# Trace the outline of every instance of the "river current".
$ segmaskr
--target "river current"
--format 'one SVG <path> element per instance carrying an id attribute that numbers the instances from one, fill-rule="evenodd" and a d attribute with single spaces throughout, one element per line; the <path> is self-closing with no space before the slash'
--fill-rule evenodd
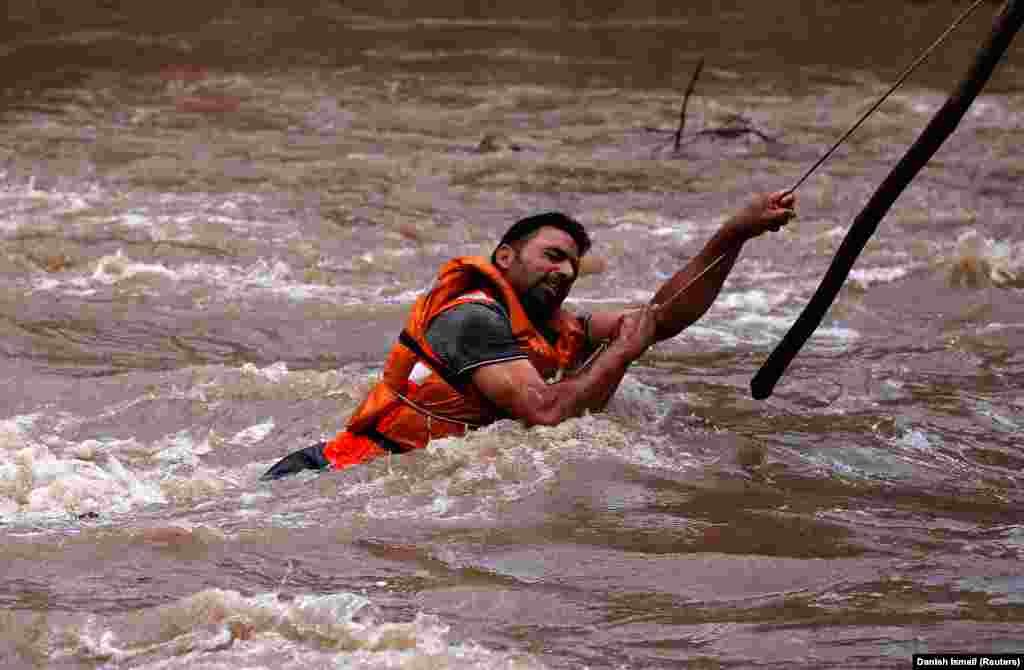
<path id="1" fill-rule="evenodd" d="M 587 311 L 645 301 L 755 192 L 788 188 L 961 12 L 965 3 L 856 1 L 557 3 L 434 2 L 10 0 L 0 34 L 0 491 L 0 667 L 9 668 L 908 668 L 915 652 L 1024 652 L 1024 186 L 1024 47 L 1019 39 L 959 128 L 888 213 L 825 320 L 767 401 L 751 399 L 749 380 L 810 298 L 855 215 L 966 71 L 999 6 L 988 3 L 798 191 L 800 217 L 785 230 L 749 242 L 715 306 L 696 326 L 651 349 L 630 371 L 608 411 L 547 428 L 508 422 L 359 467 L 266 483 L 258 475 L 285 453 L 336 433 L 376 375 L 410 305 L 448 257 L 489 253 L 502 232 L 519 217 L 556 208 L 583 221 L 596 243 L 569 303 Z M 679 151 L 673 145 L 683 93 L 703 56 Z"/>

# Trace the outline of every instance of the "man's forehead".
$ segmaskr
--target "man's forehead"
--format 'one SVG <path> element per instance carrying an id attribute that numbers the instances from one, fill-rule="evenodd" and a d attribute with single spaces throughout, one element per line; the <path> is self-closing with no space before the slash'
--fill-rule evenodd
<path id="1" fill-rule="evenodd" d="M 551 226 L 543 226 L 536 231 L 535 235 L 528 240 L 528 244 L 542 246 L 557 246 L 574 256 L 579 256 L 579 251 L 575 239 L 567 232 L 559 228 Z"/>

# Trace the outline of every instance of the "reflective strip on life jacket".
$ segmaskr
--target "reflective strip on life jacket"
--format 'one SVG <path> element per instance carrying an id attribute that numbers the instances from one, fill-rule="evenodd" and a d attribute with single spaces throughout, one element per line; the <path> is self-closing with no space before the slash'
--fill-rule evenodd
<path id="1" fill-rule="evenodd" d="M 422 384 L 425 379 L 432 373 L 432 370 L 426 365 L 419 361 L 417 361 L 408 378 L 410 385 L 417 385 Z"/>
<path id="2" fill-rule="evenodd" d="M 427 353 L 407 331 L 403 330 L 399 337 L 399 342 L 419 358 L 416 365 L 424 364 L 439 376 L 460 394 L 465 394 L 466 386 L 465 382 L 459 380 L 446 364 Z M 414 364 L 410 374 L 415 371 L 416 366 Z M 397 392 L 397 388 L 392 390 Z"/>

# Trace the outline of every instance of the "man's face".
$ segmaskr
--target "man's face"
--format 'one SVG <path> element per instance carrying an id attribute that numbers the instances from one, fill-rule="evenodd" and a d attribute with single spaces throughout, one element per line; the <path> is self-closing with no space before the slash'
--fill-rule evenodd
<path id="1" fill-rule="evenodd" d="M 531 237 L 512 246 L 506 246 L 499 249 L 496 259 L 506 278 L 516 291 L 528 314 L 534 319 L 546 320 L 550 318 L 565 299 L 578 273 L 579 253 L 575 241 L 568 233 L 560 229 L 546 226 L 539 229 Z"/>

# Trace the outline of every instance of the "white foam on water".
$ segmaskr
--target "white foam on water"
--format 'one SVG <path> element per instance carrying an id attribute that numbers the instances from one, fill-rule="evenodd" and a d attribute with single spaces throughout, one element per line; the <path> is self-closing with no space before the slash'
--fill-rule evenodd
<path id="1" fill-rule="evenodd" d="M 1014 418 L 998 411 L 991 403 L 987 402 L 976 401 L 972 403 L 974 412 L 989 421 L 992 429 L 1011 434 L 1016 434 L 1022 429 L 1022 417 Z"/>
<path id="2" fill-rule="evenodd" d="M 967 229 L 958 236 L 954 250 L 941 260 L 948 269 L 950 281 L 954 284 L 981 285 L 991 284 L 1000 287 L 1024 287 L 1024 243 L 1019 243 L 982 237 L 976 230 Z"/>
<path id="3" fill-rule="evenodd" d="M 238 368 L 224 366 L 212 366 L 194 369 L 188 388 L 168 391 L 166 397 L 177 398 L 198 399 L 209 402 L 227 399 L 239 401 L 263 399 L 280 399 L 297 400 L 311 398 L 338 398 L 342 402 L 347 398 L 353 407 L 376 379 L 375 373 L 360 365 L 344 366 L 337 369 L 321 371 L 313 370 L 289 370 L 285 362 L 279 361 L 261 368 L 251 363 L 247 363 Z"/>
<path id="4" fill-rule="evenodd" d="M 703 341 L 711 340 L 716 341 L 721 345 L 730 347 L 737 346 L 744 341 L 733 333 L 722 328 L 716 328 L 706 324 L 703 325 L 697 324 L 691 326 L 685 330 L 684 335 L 687 338 L 692 338 Z M 764 338 L 766 342 L 768 338 Z"/>
<path id="5" fill-rule="evenodd" d="M 251 362 L 243 365 L 241 369 L 242 373 L 248 375 L 261 376 L 273 383 L 279 383 L 286 377 L 289 372 L 286 361 L 279 361 L 263 368 L 259 368 Z"/>
<path id="6" fill-rule="evenodd" d="M 257 212 L 262 199 L 247 193 L 234 193 L 215 196 L 217 200 L 204 193 L 182 194 L 164 193 L 156 199 L 142 199 L 120 192 L 113 194 L 97 183 L 78 180 L 60 180 L 57 186 L 44 189 L 36 188 L 37 179 L 32 175 L 26 182 L 16 181 L 0 188 L 0 231 L 13 232 L 22 227 L 37 227 L 40 221 L 57 222 L 61 229 L 80 232 L 87 235 L 94 229 L 110 227 L 136 231 L 145 231 L 153 241 L 208 241 L 210 223 L 235 231 L 239 237 L 249 237 L 254 229 L 272 227 L 272 223 L 255 219 L 240 212 L 242 203 L 250 205 Z M 164 272 L 168 269 L 152 268 L 129 269 L 129 274 L 143 272 Z M 8 179 L 6 171 L 0 170 L 1 178 Z M 116 206 L 112 208 L 111 201 L 125 201 Z M 168 213 L 176 208 L 184 213 Z"/>
<path id="7" fill-rule="evenodd" d="M 740 344 L 762 346 L 775 343 L 780 335 L 790 329 L 798 313 L 795 308 L 803 304 L 795 298 L 795 291 L 784 288 L 774 292 L 757 289 L 744 291 L 731 291 L 720 296 L 706 317 L 685 331 L 686 336 L 704 340 L 714 340 L 725 346 L 736 346 Z M 814 340 L 817 345 L 834 346 L 857 339 L 860 335 L 855 330 L 834 325 L 821 327 L 815 331 Z"/>
<path id="8" fill-rule="evenodd" d="M 851 271 L 849 275 L 850 279 L 862 288 L 867 288 L 874 284 L 882 284 L 894 282 L 907 276 L 912 269 L 908 266 L 897 266 L 899 267 L 881 268 L 870 268 Z"/>
<path id="9" fill-rule="evenodd" d="M 848 226 L 834 226 L 823 231 L 817 235 L 817 238 L 822 239 L 833 239 L 845 236 L 848 231 Z"/>
<path id="10" fill-rule="evenodd" d="M 914 479 L 918 465 L 917 460 L 879 448 L 851 445 L 845 445 L 842 450 L 810 450 L 804 455 L 805 459 L 829 472 L 856 479 Z"/>
<path id="11" fill-rule="evenodd" d="M 975 123 L 983 123 L 1003 129 L 1015 127 L 1019 128 L 1024 121 L 1024 112 L 1020 111 L 1018 106 L 1013 105 L 1013 98 L 996 95 L 982 95 L 975 100 L 968 111 L 968 117 Z"/>
<path id="12" fill-rule="evenodd" d="M 143 214 L 131 212 L 129 212 L 120 216 L 118 220 L 120 224 L 129 228 L 141 227 L 142 228 L 153 228 L 148 217 Z"/>
<path id="13" fill-rule="evenodd" d="M 423 294 L 429 290 L 430 286 L 424 286 L 418 288 L 407 290 L 392 296 L 379 295 L 376 301 L 389 304 L 411 304 Z"/>
<path id="14" fill-rule="evenodd" d="M 149 640 L 127 640 L 128 633 L 99 615 L 91 615 L 82 623 L 55 632 L 48 658 L 56 662 L 87 662 L 113 668 L 127 664 L 136 668 L 222 668 L 257 667 L 291 669 L 325 667 L 361 669 L 408 668 L 526 670 L 542 670 L 545 666 L 529 653 L 493 651 L 471 642 L 453 642 L 449 627 L 436 616 L 419 613 L 410 621 L 386 621 L 377 607 L 365 596 L 347 592 L 300 596 L 284 601 L 275 592 L 244 596 L 235 591 L 208 589 L 170 604 L 138 612 L 133 618 L 152 622 Z"/>
<path id="15" fill-rule="evenodd" d="M 660 227 L 650 231 L 652 235 L 660 237 L 673 237 L 678 243 L 686 243 L 692 240 L 693 236 L 685 231 L 682 231 L 673 227 Z"/>
<path id="16" fill-rule="evenodd" d="M 633 210 L 612 218 L 607 222 L 615 232 L 628 232 L 637 230 L 660 237 L 672 237 L 677 243 L 685 243 L 692 240 L 694 231 L 698 228 L 697 222 L 687 219 L 676 219 L 654 212 Z"/>
<path id="17" fill-rule="evenodd" d="M 997 322 L 993 322 L 985 325 L 980 328 L 981 332 L 988 331 L 992 331 L 997 332 L 1007 330 L 1011 330 L 1024 329 L 1024 323 L 1012 323 L 1006 324 Z"/>
<path id="18" fill-rule="evenodd" d="M 241 446 L 250 446 L 260 442 L 272 432 L 275 426 L 275 421 L 271 418 L 266 421 L 256 424 L 236 433 L 233 437 L 229 438 L 230 443 Z"/>
<path id="19" fill-rule="evenodd" d="M 656 424 L 663 420 L 671 409 L 671 403 L 666 401 L 665 395 L 656 388 L 642 382 L 633 376 L 627 374 L 622 380 L 616 392 L 609 401 L 606 411 L 611 415 L 634 421 L 642 421 L 648 424 Z"/>
<path id="20" fill-rule="evenodd" d="M 897 424 L 900 428 L 900 432 L 889 440 L 889 444 L 895 448 L 895 454 L 906 458 L 912 463 L 918 477 L 928 473 L 930 477 L 938 476 L 943 479 L 950 477 L 958 478 L 963 474 L 977 474 L 970 460 L 963 458 L 960 453 L 961 445 L 953 443 L 947 444 L 940 434 L 921 427 L 917 427 L 898 419 Z"/>
<path id="21" fill-rule="evenodd" d="M 208 405 L 282 399 L 290 401 L 330 397 L 341 415 L 352 409 L 374 378 L 362 365 L 325 371 L 307 370 L 290 371 L 284 361 L 261 367 L 250 364 L 241 367 L 203 366 L 181 371 L 172 377 L 180 382 L 141 388 L 139 394 L 82 417 L 63 410 L 14 416 L 0 421 L 0 516 L 14 523 L 32 523 L 47 520 L 67 520 L 69 516 L 98 513 L 105 518 L 131 513 L 145 506 L 171 503 L 200 505 L 223 496 L 227 492 L 250 487 L 271 463 L 246 462 L 233 468 L 205 467 L 203 456 L 222 448 L 248 448 L 268 438 L 278 426 L 272 416 L 230 431 L 184 426 L 154 438 L 117 438 L 103 435 L 77 436 L 88 427 L 116 424 L 125 412 L 135 413 L 142 406 L 187 400 Z"/>
<path id="22" fill-rule="evenodd" d="M 91 282 L 107 285 L 113 284 L 144 274 L 161 276 L 173 280 L 179 279 L 179 274 L 161 264 L 145 263 L 131 260 L 125 257 L 122 250 L 118 250 L 115 254 L 102 257 L 97 263 L 92 275 L 87 278 L 80 278 L 73 280 L 73 283 L 84 286 Z"/>
<path id="23" fill-rule="evenodd" d="M 755 259 L 745 261 L 743 268 L 743 277 L 748 281 L 754 284 L 762 285 L 770 281 L 773 286 L 779 285 L 779 280 L 791 281 L 791 272 L 783 271 L 768 262 Z"/>
<path id="24" fill-rule="evenodd" d="M 88 191 L 73 191 L 50 189 L 36 189 L 37 178 L 33 174 L 23 183 L 7 181 L 9 177 L 7 171 L 0 171 L 0 178 L 5 179 L 5 186 L 0 189 L 0 208 L 4 208 L 9 203 L 13 205 L 14 212 L 4 209 L 0 210 L 10 214 L 26 207 L 34 208 L 43 203 L 53 205 L 55 214 L 72 214 L 91 207 L 90 200 L 96 201 L 104 197 L 97 186 L 91 185 Z M 4 224 L 21 223 L 21 221 L 15 220 Z"/>
<path id="25" fill-rule="evenodd" d="M 566 299 L 566 304 L 571 305 L 577 304 L 582 305 L 601 305 L 610 304 L 614 305 L 631 304 L 639 304 L 648 302 L 654 297 L 654 292 L 636 289 L 622 291 L 611 297 L 599 297 L 593 296 L 579 297 L 581 296 L 571 297 Z"/>
<path id="26" fill-rule="evenodd" d="M 760 343 L 766 340 L 774 339 L 774 334 L 785 331 L 792 324 L 793 316 L 745 312 L 733 317 L 732 322 L 744 331 L 745 339 L 752 338 L 755 343 Z"/>
<path id="27" fill-rule="evenodd" d="M 403 247 L 394 249 L 379 249 L 374 252 L 365 252 L 357 257 L 366 263 L 371 264 L 377 264 L 382 257 L 387 258 L 405 258 L 409 256 L 413 256 L 417 254 L 417 250 L 411 247 Z"/>
<path id="28" fill-rule="evenodd" d="M 560 470 L 568 461 L 612 458 L 629 464 L 676 472 L 692 472 L 706 464 L 671 443 L 671 437 L 653 429 L 670 409 L 672 401 L 658 395 L 652 388 L 634 380 L 626 384 L 607 412 L 570 419 L 556 426 L 525 426 L 517 421 L 503 420 L 460 437 L 431 440 L 423 453 L 408 454 L 396 459 L 379 459 L 370 464 L 371 479 L 360 486 L 347 487 L 343 494 L 370 498 L 364 509 L 370 517 L 474 521 L 491 521 L 499 517 L 502 506 L 540 492 L 557 480 Z"/>
<path id="29" fill-rule="evenodd" d="M 773 292 L 760 289 L 734 290 L 722 293 L 706 316 L 683 332 L 681 337 L 704 341 L 712 341 L 722 346 L 736 346 L 743 344 L 762 346 L 776 342 L 779 336 L 790 328 L 799 313 L 794 309 L 795 291 L 788 289 L 782 289 Z M 839 325 L 818 327 L 814 335 L 815 344 L 828 347 L 842 346 L 860 338 L 859 331 Z M 566 301 L 570 304 L 578 304 L 583 310 L 594 309 L 590 305 L 627 302 L 631 299 L 637 302 L 648 302 L 654 294 L 635 290 L 633 293 L 612 299 L 578 298 Z M 675 345 L 663 344 L 669 348 Z"/>
<path id="30" fill-rule="evenodd" d="M 31 442 L 26 436 L 7 430 L 0 438 L 0 449 L 5 461 L 0 467 L 0 515 L 17 522 L 31 522 L 91 512 L 121 513 L 143 505 L 166 502 L 158 482 L 127 469 L 114 454 L 108 455 L 102 465 L 74 456 L 82 454 L 95 455 L 93 445 L 82 445 L 77 449 L 70 449 L 71 457 L 58 457 L 47 446 Z M 132 440 L 121 444 L 133 444 Z"/>
<path id="31" fill-rule="evenodd" d="M 365 293 L 351 287 L 308 283 L 297 279 L 292 268 L 282 260 L 260 259 L 248 266 L 239 266 L 205 263 L 192 263 L 173 268 L 160 263 L 151 263 L 134 260 L 124 254 L 123 249 L 98 259 L 92 272 L 67 278 L 49 276 L 34 278 L 33 289 L 42 292 L 59 292 L 78 296 L 93 295 L 99 287 L 118 285 L 139 278 L 154 278 L 175 282 L 195 282 L 209 286 L 224 299 L 231 299 L 263 292 L 283 296 L 298 301 L 314 298 L 333 299 L 342 304 L 360 304 L 365 301 Z"/>
<path id="32" fill-rule="evenodd" d="M 194 441 L 188 429 L 184 429 L 159 441 L 154 446 L 157 451 L 154 456 L 156 460 L 165 463 L 182 464 L 194 467 L 199 464 L 199 456 L 210 453 L 212 449 L 208 440 L 198 445 Z"/>
<path id="33" fill-rule="evenodd" d="M 222 224 L 240 233 L 251 233 L 254 229 L 265 228 L 271 228 L 274 224 L 249 218 L 244 219 L 218 214 L 204 213 L 200 214 L 191 213 L 172 217 L 159 217 L 161 221 L 165 218 L 169 221 L 180 225 L 187 230 L 196 227 L 200 227 L 207 224 L 215 223 Z M 238 203 L 228 200 L 217 207 L 220 211 L 237 212 L 240 208 Z M 198 236 L 191 235 L 185 239 L 196 239 Z"/>
<path id="34" fill-rule="evenodd" d="M 976 576 L 960 578 L 956 583 L 957 588 L 966 591 L 986 593 L 989 597 L 988 604 L 993 606 L 1024 605 L 1024 576 L 1016 575 L 995 577 L 989 576 Z"/>
<path id="35" fill-rule="evenodd" d="M 842 345 L 859 339 L 861 336 L 859 332 L 853 329 L 840 326 L 824 326 L 815 330 L 815 337 L 818 343 L 822 343 L 816 338 L 827 338 L 833 341 L 833 345 Z"/>
<path id="36" fill-rule="evenodd" d="M 208 440 L 196 443 L 187 429 L 168 435 L 150 444 L 143 444 L 134 439 L 89 439 L 79 442 L 71 442 L 51 435 L 44 445 L 33 440 L 26 431 L 10 430 L 15 420 L 3 422 L 7 430 L 0 429 L 0 453 L 4 457 L 0 465 L 0 514 L 15 523 L 31 523 L 40 521 L 65 519 L 70 515 L 97 513 L 106 516 L 126 514 L 145 506 L 166 503 L 171 499 L 197 500 L 219 494 L 227 487 L 226 475 L 197 468 L 200 456 L 212 450 Z M 186 465 L 192 471 L 186 476 L 168 475 L 167 469 Z"/>
<path id="37" fill-rule="evenodd" d="M 748 311 L 766 312 L 780 305 L 785 305 L 791 301 L 791 293 L 787 290 L 781 290 L 769 292 L 759 289 L 744 291 L 731 291 L 720 296 L 715 304 L 715 308 L 721 308 Z"/>
<path id="38" fill-rule="evenodd" d="M 919 429 L 911 429 L 895 439 L 895 445 L 903 448 L 921 451 L 931 451 L 934 447 L 926 432 Z"/>

